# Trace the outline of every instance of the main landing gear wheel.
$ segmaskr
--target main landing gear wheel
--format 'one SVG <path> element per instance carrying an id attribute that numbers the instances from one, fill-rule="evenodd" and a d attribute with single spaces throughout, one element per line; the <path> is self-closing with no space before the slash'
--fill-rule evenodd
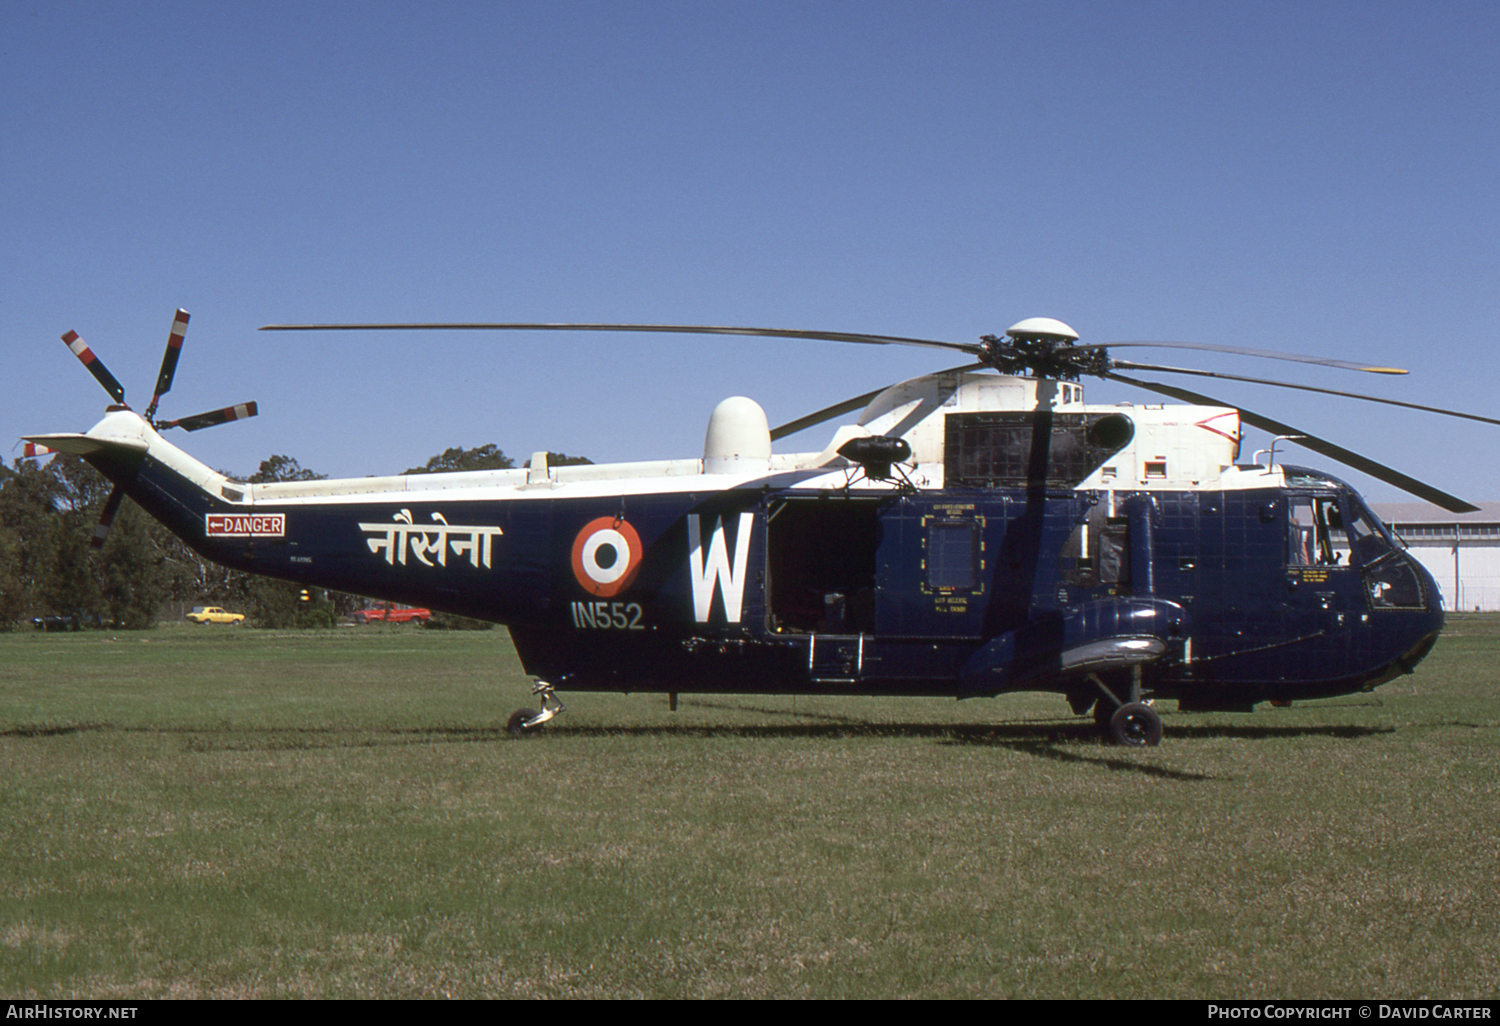
<path id="1" fill-rule="evenodd" d="M 1108 736 L 1117 744 L 1128 747 L 1141 747 L 1158 745 L 1162 739 L 1163 727 L 1159 714 L 1150 706 L 1142 702 L 1128 702 L 1115 709 L 1108 722 Z"/>

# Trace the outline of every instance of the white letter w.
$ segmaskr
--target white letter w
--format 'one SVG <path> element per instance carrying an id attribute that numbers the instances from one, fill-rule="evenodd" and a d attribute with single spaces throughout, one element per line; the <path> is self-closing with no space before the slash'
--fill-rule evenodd
<path id="1" fill-rule="evenodd" d="M 696 622 L 708 622 L 715 589 L 722 580 L 724 610 L 727 623 L 738 623 L 740 619 L 754 513 L 742 512 L 739 516 L 732 571 L 729 564 L 722 521 L 715 521 L 706 561 L 703 554 L 700 519 L 698 514 L 688 514 L 689 567 Z"/>

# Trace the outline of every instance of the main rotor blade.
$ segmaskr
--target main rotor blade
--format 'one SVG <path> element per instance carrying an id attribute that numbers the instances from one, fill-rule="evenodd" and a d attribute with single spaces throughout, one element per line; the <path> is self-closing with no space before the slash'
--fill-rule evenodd
<path id="1" fill-rule="evenodd" d="M 861 409 L 885 390 L 885 386 L 875 390 L 812 413 L 772 429 L 770 433 L 770 440 L 776 441 L 845 414 Z"/>
<path id="2" fill-rule="evenodd" d="M 179 308 L 176 313 L 151 403 L 147 408 L 145 415 L 148 421 L 154 416 L 159 401 L 171 388 L 190 316 L 188 312 Z"/>
<path id="3" fill-rule="evenodd" d="M 872 334 L 813 330 L 742 327 L 675 325 L 574 323 L 364 323 L 360 324 L 274 324 L 261 326 L 262 331 L 493 330 L 722 334 L 809 339 L 880 345 L 903 345 L 953 350 L 984 358 L 989 349 L 979 344 Z M 1374 373 L 1405 374 L 1403 369 L 1296 354 L 1212 344 L 1165 341 L 1128 341 L 1077 345 L 1078 349 L 1107 349 L 1111 347 L 1139 347 L 1148 346 L 1216 352 L 1306 363 Z"/>
<path id="4" fill-rule="evenodd" d="M 775 441 L 832 419 L 838 416 L 861 409 L 890 386 L 883 387 L 804 416 L 773 429 L 770 434 L 771 441 Z M 945 374 L 971 371 L 983 368 L 985 364 L 980 363 L 966 365 L 937 373 Z"/>
<path id="5" fill-rule="evenodd" d="M 124 404 L 124 389 L 77 333 L 71 330 L 60 337 L 63 341 L 118 404 Z"/>
<path id="6" fill-rule="evenodd" d="M 1107 371 L 1103 377 L 1195 404 L 1236 408 L 1245 423 L 1279 436 L 1288 436 L 1302 446 L 1455 513 L 1477 512 L 1479 507 L 1408 476 L 1398 471 L 1299 429 L 1230 403 L 1177 387 L 1135 379 Z"/>
<path id="7" fill-rule="evenodd" d="M 1390 399 L 1281 381 L 1248 377 L 1222 373 L 1123 361 L 1111 361 L 1111 365 L 1116 368 L 1191 375 L 1259 384 L 1356 399 L 1486 423 L 1500 425 L 1500 420 L 1477 415 Z"/>
<path id="8" fill-rule="evenodd" d="M 458 330 L 500 330 L 711 334 L 794 338 L 883 345 L 905 345 L 954 350 L 977 356 L 982 354 L 983 348 L 976 344 L 857 333 L 787 329 L 744 327 L 631 324 L 540 323 L 403 323 L 396 324 L 277 324 L 263 326 L 258 330 L 293 331 Z"/>
<path id="9" fill-rule="evenodd" d="M 174 427 L 181 427 L 190 432 L 237 420 L 256 416 L 258 412 L 257 403 L 253 401 L 222 409 L 198 414 L 163 423 L 157 426 L 159 431 Z"/>
<path id="10" fill-rule="evenodd" d="M 1165 341 L 1129 341 L 1092 344 L 1080 344 L 1077 348 L 1104 349 L 1130 347 L 1148 347 L 1171 348 L 1222 353 L 1311 364 L 1365 372 L 1396 375 L 1408 374 L 1407 370 L 1305 355 L 1211 344 Z"/>

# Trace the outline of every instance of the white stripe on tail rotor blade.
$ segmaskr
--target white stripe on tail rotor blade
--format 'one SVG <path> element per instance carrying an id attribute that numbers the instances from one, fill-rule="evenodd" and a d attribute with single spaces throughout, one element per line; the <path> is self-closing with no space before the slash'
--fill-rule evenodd
<path id="1" fill-rule="evenodd" d="M 176 349 L 180 349 L 183 343 L 185 332 L 190 316 L 188 312 L 179 308 L 176 313 L 169 338 L 169 346 Z"/>
<path id="2" fill-rule="evenodd" d="M 86 365 L 92 362 L 95 358 L 91 350 L 83 339 L 74 331 L 70 330 L 61 337 L 75 355 Z"/>

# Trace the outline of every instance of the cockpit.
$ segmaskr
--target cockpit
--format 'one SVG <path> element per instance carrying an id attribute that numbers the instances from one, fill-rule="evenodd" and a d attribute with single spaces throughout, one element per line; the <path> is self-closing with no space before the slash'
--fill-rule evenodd
<path id="1" fill-rule="evenodd" d="M 1423 585 L 1425 576 L 1405 553 L 1403 547 L 1353 490 L 1332 478 L 1287 468 L 1288 486 L 1323 486 L 1307 492 L 1293 491 L 1288 497 L 1287 568 L 1339 568 L 1359 571 L 1363 575 L 1366 596 L 1372 609 L 1425 608 L 1429 605 L 1428 588 Z"/>

